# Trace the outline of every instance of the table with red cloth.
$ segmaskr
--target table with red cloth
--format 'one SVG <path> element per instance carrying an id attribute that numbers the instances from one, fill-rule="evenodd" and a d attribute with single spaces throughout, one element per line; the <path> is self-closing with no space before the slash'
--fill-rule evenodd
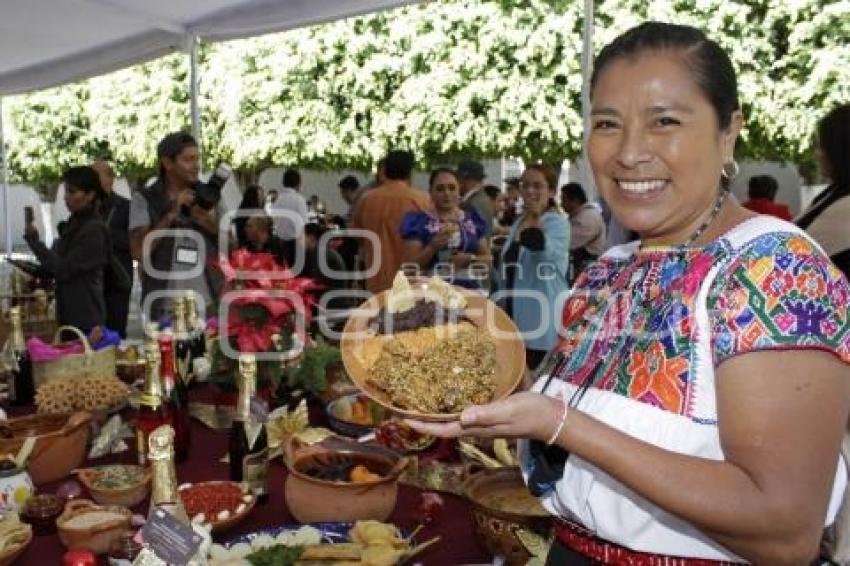
<path id="1" fill-rule="evenodd" d="M 441 514 L 416 535 L 419 542 L 438 536 L 442 539 L 414 558 L 413 562 L 432 565 L 489 564 L 492 560 L 489 554 L 477 541 L 468 502 L 462 498 L 447 494 L 441 494 L 446 506 Z M 227 453 L 228 431 L 215 431 L 192 419 L 192 440 L 187 461 L 176 465 L 178 483 L 228 479 L 228 465 L 219 461 Z M 284 497 L 284 481 L 287 471 L 280 457 L 269 463 L 268 479 L 269 501 L 262 505 L 257 505 L 244 522 L 232 529 L 215 537 L 215 542 L 225 541 L 238 535 L 260 529 L 297 523 L 286 508 Z M 66 550 L 56 534 L 35 537 L 25 552 L 14 564 L 24 566 L 62 565 L 62 557 Z M 398 499 L 395 510 L 388 521 L 408 531 L 421 524 L 416 518 L 421 492 L 417 489 L 400 484 Z M 85 462 L 86 466 L 113 463 L 136 463 L 136 449 L 132 446 L 127 452 Z M 63 480 L 38 487 L 39 491 L 53 493 Z M 146 516 L 149 503 L 147 499 L 132 510 Z M 207 397 L 205 389 L 191 391 L 191 398 Z M 107 564 L 106 558 L 101 556 L 101 564 Z"/>

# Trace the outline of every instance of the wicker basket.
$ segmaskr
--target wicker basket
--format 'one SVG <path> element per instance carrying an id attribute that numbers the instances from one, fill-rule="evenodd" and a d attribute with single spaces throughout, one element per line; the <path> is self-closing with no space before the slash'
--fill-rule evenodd
<path id="1" fill-rule="evenodd" d="M 58 344 L 61 333 L 66 330 L 75 333 L 83 344 L 84 354 L 70 354 L 58 359 L 45 362 L 33 362 L 33 376 L 36 387 L 49 380 L 65 378 L 98 377 L 114 377 L 116 373 L 116 350 L 114 346 L 110 346 L 97 351 L 93 350 L 87 338 L 79 329 L 69 326 L 61 326 L 55 331 L 53 343 Z"/>

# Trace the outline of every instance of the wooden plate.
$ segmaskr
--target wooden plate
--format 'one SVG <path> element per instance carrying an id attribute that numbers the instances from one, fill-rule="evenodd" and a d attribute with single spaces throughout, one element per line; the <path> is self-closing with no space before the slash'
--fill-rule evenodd
<path id="1" fill-rule="evenodd" d="M 525 346 L 516 326 L 503 310 L 483 295 L 457 288 L 466 297 L 465 317 L 478 327 L 489 331 L 495 342 L 496 350 L 495 392 L 492 401 L 503 399 L 513 392 L 522 378 L 525 368 Z M 340 346 L 342 357 L 346 370 L 354 384 L 374 401 L 400 415 L 424 421 L 441 422 L 456 420 L 461 413 L 426 413 L 395 406 L 383 392 L 367 382 L 370 369 L 363 364 L 363 354 L 375 337 L 373 332 L 369 330 L 369 322 L 386 302 L 389 290 L 372 297 L 351 313 L 343 331 Z"/>

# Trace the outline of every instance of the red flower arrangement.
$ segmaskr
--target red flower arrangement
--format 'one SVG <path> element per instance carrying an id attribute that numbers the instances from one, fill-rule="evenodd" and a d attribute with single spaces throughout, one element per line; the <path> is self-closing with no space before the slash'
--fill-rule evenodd
<path id="1" fill-rule="evenodd" d="M 306 328 L 310 325 L 311 307 L 315 301 L 311 293 L 322 287 L 309 278 L 296 277 L 288 267 L 278 264 L 270 253 L 256 253 L 240 249 L 232 252 L 228 262 L 218 262 L 225 279 L 225 285 L 222 300 L 229 294 L 235 292 L 239 295 L 231 301 L 225 325 L 220 331 L 220 336 L 225 336 L 239 352 L 268 352 L 274 347 L 273 335 L 291 339 L 297 335 L 302 345 L 307 343 Z M 299 317 L 303 323 L 298 325 Z"/>

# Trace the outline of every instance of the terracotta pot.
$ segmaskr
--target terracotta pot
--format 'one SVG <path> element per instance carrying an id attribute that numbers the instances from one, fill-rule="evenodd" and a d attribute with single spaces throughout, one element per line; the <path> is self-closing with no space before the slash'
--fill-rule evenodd
<path id="1" fill-rule="evenodd" d="M 27 437 L 34 434 L 36 438 L 36 443 L 27 462 L 27 470 L 34 484 L 39 485 L 63 479 L 75 468 L 79 467 L 85 459 L 86 447 L 90 432 L 91 413 L 79 412 L 68 415 L 33 415 L 9 420 L 0 426 L 0 453 L 16 454 Z"/>
<path id="2" fill-rule="evenodd" d="M 121 538 L 124 533 L 131 528 L 131 512 L 126 507 L 95 505 L 92 501 L 83 499 L 76 499 L 68 502 L 63 513 L 58 517 L 56 522 L 60 540 L 68 549 L 75 548 L 87 549 L 96 554 L 105 554 L 114 541 Z M 106 513 L 110 514 L 103 520 L 84 527 L 75 527 L 72 522 L 75 518 L 89 514 L 96 514 L 101 515 Z"/>
<path id="3" fill-rule="evenodd" d="M 385 521 L 392 513 L 396 504 L 398 489 L 398 478 L 408 463 L 407 459 L 390 450 L 376 446 L 365 446 L 349 440 L 332 437 L 312 446 L 301 445 L 292 437 L 285 444 L 286 462 L 289 472 L 285 480 L 285 500 L 290 513 L 301 523 L 366 520 L 371 519 Z M 343 462 L 366 465 L 370 470 L 383 477 L 377 480 L 361 483 L 322 480 L 308 475 L 304 471 L 313 467 L 337 464 Z"/>
<path id="4" fill-rule="evenodd" d="M 473 506 L 472 511 L 475 532 L 479 541 L 491 554 L 504 556 L 508 565 L 525 565 L 532 557 L 517 535 L 517 531 L 522 530 L 532 531 L 547 539 L 553 519 L 541 508 L 538 513 L 526 513 L 512 512 L 496 508 L 488 502 L 487 496 L 506 489 L 525 489 L 525 485 L 518 467 L 492 468 L 485 469 L 470 476 L 465 484 L 465 491 Z"/>

